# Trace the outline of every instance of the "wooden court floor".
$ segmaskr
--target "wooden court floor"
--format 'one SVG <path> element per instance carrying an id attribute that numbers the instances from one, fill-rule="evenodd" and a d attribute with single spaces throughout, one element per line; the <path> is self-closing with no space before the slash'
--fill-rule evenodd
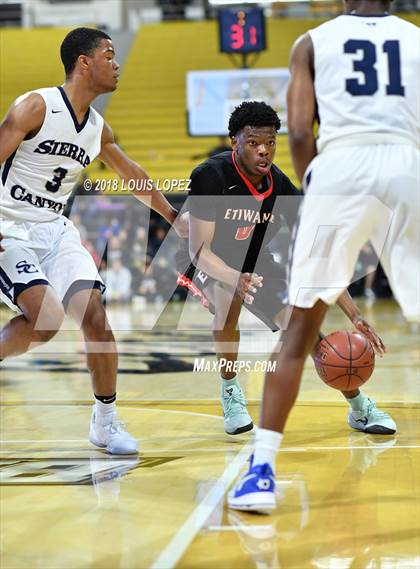
<path id="1" fill-rule="evenodd" d="M 181 314 L 177 309 L 161 316 L 156 328 L 157 306 L 140 311 L 123 307 L 111 307 L 109 313 L 120 347 L 119 408 L 128 429 L 140 439 L 141 451 L 138 457 L 110 457 L 87 442 L 91 402 L 90 387 L 79 334 L 69 324 L 49 345 L 2 364 L 0 380 L 0 507 L 1 569 L 41 568 L 49 569 L 236 568 L 415 569 L 420 567 L 419 536 L 419 429 L 419 333 L 405 323 L 393 302 L 378 302 L 367 314 L 388 345 L 389 355 L 377 361 L 375 373 L 363 390 L 394 416 L 399 429 L 394 437 L 374 436 L 352 431 L 346 424 L 346 406 L 339 393 L 323 385 L 308 361 L 299 401 L 292 414 L 277 465 L 278 508 L 272 516 L 255 516 L 227 510 L 224 504 L 227 489 L 246 466 L 253 435 L 225 436 L 219 405 L 219 385 L 216 372 L 192 372 L 194 357 L 213 361 L 209 319 L 201 308 L 192 305 Z M 240 360 L 265 360 L 276 338 L 244 314 Z M 240 376 L 254 421 L 258 420 L 263 372 L 246 370 Z M 327 332 L 345 327 L 345 320 L 333 309 L 323 329 Z M 0 311 L 3 323 L 11 313 Z"/>

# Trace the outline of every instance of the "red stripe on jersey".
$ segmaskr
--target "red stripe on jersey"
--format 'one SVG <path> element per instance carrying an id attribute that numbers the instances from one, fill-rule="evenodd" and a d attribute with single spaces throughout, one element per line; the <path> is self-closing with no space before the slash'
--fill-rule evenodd
<path id="1" fill-rule="evenodd" d="M 271 195 L 273 188 L 273 180 L 271 171 L 270 169 L 268 173 L 269 181 L 269 185 L 268 189 L 264 192 L 260 193 L 242 172 L 239 168 L 236 161 L 236 155 L 235 151 L 232 151 L 232 160 L 237 172 L 247 187 L 250 192 L 255 198 L 258 201 L 262 201 Z"/>

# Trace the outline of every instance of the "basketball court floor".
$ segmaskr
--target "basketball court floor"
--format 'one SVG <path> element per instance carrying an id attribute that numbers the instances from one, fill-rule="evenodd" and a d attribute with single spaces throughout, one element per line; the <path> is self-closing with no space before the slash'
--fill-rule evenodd
<path id="1" fill-rule="evenodd" d="M 277 464 L 278 508 L 272 516 L 256 516 L 227 510 L 224 504 L 225 492 L 246 466 L 253 435 L 225 436 L 219 404 L 219 380 L 216 372 L 193 372 L 194 357 L 214 362 L 208 314 L 193 301 L 181 314 L 174 305 L 158 319 L 161 307 L 109 307 L 108 312 L 120 347 L 119 412 L 131 433 L 140 439 L 141 451 L 138 457 L 112 457 L 92 446 L 87 439 L 92 401 L 80 335 L 68 324 L 49 345 L 2 364 L 1 380 L 0 532 L 2 569 L 40 568 L 45 569 L 235 568 L 410 569 L 420 567 L 419 536 L 419 332 L 408 327 L 393 301 L 380 301 L 364 313 L 387 343 L 389 354 L 377 360 L 375 372 L 364 390 L 396 419 L 399 429 L 395 436 L 373 436 L 353 431 L 346 425 L 346 406 L 340 394 L 324 385 L 308 360 L 298 404 L 293 411 Z M 265 361 L 275 341 L 275 335 L 262 329 L 244 310 L 240 360 Z M 240 373 L 254 421 L 258 420 L 263 374 L 260 370 Z M 333 309 L 322 331 L 349 328 L 341 313 Z M 0 314 L 3 323 L 11 314 L 4 309 Z"/>

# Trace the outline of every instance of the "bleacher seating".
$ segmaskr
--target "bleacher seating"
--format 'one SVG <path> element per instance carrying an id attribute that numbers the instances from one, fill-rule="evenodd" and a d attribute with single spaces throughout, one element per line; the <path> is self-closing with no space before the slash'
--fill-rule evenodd
<path id="1" fill-rule="evenodd" d="M 187 70 L 234 68 L 226 55 L 218 52 L 217 22 L 205 22 L 180 22 L 146 25 L 141 28 L 134 41 L 125 65 L 119 87 L 106 111 L 106 118 L 118 135 L 119 142 L 134 159 L 143 165 L 153 178 L 175 177 L 182 178 L 187 177 L 198 161 L 190 157 L 205 152 L 217 144 L 217 139 L 204 137 L 190 138 L 187 133 L 185 98 L 185 79 Z M 308 22 L 300 20 L 284 22 L 279 20 L 268 21 L 268 39 L 269 51 L 262 53 L 255 67 L 287 67 L 289 49 L 296 37 L 308 29 Z M 276 162 L 293 178 L 286 136 L 279 136 Z"/>
<path id="2" fill-rule="evenodd" d="M 227 56 L 219 53 L 217 23 L 213 21 L 196 22 L 172 22 L 144 25 L 137 34 L 123 66 L 122 75 L 118 90 L 113 94 L 105 111 L 105 118 L 111 125 L 125 151 L 143 166 L 154 179 L 173 178 L 187 178 L 198 161 L 191 156 L 202 154 L 218 144 L 216 138 L 188 137 L 186 117 L 185 80 L 187 70 L 214 69 L 224 69 L 233 67 Z M 7 29 L 0 31 L 0 110 L 2 117 L 16 96 L 31 89 L 63 83 L 62 65 L 59 56 L 59 46 L 68 30 L 63 28 L 23 30 Z M 286 19 L 268 19 L 267 24 L 268 50 L 260 55 L 256 67 L 287 67 L 290 48 L 296 38 L 310 28 L 319 24 L 323 20 Z M 295 181 L 286 136 L 279 136 L 276 163 Z M 106 170 L 100 170 L 97 162 L 90 167 L 90 176 L 111 177 L 112 173 Z M 403 15 L 414 22 L 415 16 Z"/>
<path id="3" fill-rule="evenodd" d="M 0 112 L 2 117 L 16 97 L 30 90 L 53 85 L 59 85 L 63 83 L 63 69 L 59 53 L 59 47 L 64 37 L 70 29 L 64 28 L 46 29 L 40 28 L 31 30 L 11 29 L 2 29 L 0 33 Z"/>

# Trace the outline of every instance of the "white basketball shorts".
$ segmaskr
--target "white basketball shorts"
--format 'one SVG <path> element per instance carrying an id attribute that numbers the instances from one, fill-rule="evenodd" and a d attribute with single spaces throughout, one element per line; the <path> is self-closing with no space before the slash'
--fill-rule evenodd
<path id="1" fill-rule="evenodd" d="M 102 292 L 106 289 L 92 257 L 82 244 L 79 232 L 69 219 L 61 217 L 51 222 L 38 223 L 26 222 L 11 222 L 2 220 L 0 230 L 4 236 L 2 244 L 5 251 L 0 254 L 0 299 L 11 308 L 18 311 L 17 299 L 20 293 L 26 289 L 37 284 L 44 284 L 52 286 L 65 307 L 71 295 L 79 290 L 89 288 L 97 288 Z"/>
<path id="2" fill-rule="evenodd" d="M 395 296 L 408 320 L 418 321 L 420 317 L 420 234 L 419 230 L 420 210 L 420 153 L 417 148 L 407 145 L 388 144 L 384 145 L 353 146 L 330 149 L 315 157 L 309 166 L 305 175 L 306 195 L 303 201 L 291 253 L 289 301 L 293 306 L 311 308 L 319 298 L 328 304 L 333 304 L 350 283 L 360 250 L 367 241 L 371 241 L 386 273 Z"/>

